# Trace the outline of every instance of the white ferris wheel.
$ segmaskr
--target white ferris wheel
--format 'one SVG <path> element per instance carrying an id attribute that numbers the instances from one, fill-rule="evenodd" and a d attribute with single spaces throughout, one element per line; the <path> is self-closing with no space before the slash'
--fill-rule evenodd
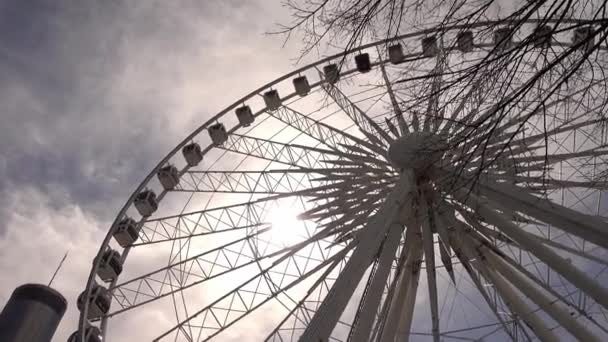
<path id="1" fill-rule="evenodd" d="M 197 128 L 161 160 L 128 199 L 103 240 L 78 306 L 81 311 L 79 330 L 71 338 L 75 341 L 126 341 L 145 339 L 164 341 L 452 341 L 563 340 L 602 341 L 608 339 L 608 227 L 605 192 L 608 185 L 608 148 L 604 121 L 606 97 L 606 28 L 579 21 L 532 20 L 523 22 L 489 22 L 429 29 L 366 45 L 310 64 L 254 90 Z"/>

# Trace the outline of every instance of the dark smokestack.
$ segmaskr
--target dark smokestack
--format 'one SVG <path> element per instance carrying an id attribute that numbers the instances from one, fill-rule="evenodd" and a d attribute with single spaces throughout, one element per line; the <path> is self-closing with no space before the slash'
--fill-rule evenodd
<path id="1" fill-rule="evenodd" d="M 25 284 L 15 289 L 0 315 L 0 341 L 7 342 L 50 342 L 67 308 L 67 301 L 59 292 L 45 285 L 33 284 Z"/>

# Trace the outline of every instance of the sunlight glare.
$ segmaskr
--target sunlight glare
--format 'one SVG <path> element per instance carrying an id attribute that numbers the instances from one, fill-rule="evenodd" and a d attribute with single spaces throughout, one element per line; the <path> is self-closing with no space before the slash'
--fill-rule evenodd
<path id="1" fill-rule="evenodd" d="M 292 245 L 303 240 L 305 236 L 305 229 L 303 221 L 299 220 L 297 217 L 299 213 L 292 207 L 280 206 L 271 210 L 268 217 L 269 222 L 272 228 L 272 236 L 274 241 L 283 245 L 286 246 Z"/>

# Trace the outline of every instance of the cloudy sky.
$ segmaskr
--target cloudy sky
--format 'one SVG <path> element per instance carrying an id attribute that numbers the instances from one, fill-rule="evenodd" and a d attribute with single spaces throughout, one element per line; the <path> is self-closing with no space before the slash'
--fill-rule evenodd
<path id="1" fill-rule="evenodd" d="M 4 304 L 15 287 L 24 283 L 47 283 L 64 253 L 69 252 L 68 259 L 53 285 L 70 300 L 68 311 L 55 337 L 55 341 L 64 341 L 75 328 L 78 317 L 75 299 L 85 286 L 92 260 L 112 221 L 133 190 L 162 157 L 188 134 L 218 112 L 255 88 L 293 69 L 301 47 L 297 37 L 283 47 L 283 37 L 264 34 L 277 28 L 276 23 L 289 21 L 289 13 L 275 0 L 205 0 L 145 1 L 0 0 L 0 308 Z M 128 322 L 111 326 L 115 336 L 126 329 Z M 126 332 L 117 341 L 137 340 L 136 334 Z M 153 322 L 157 318 L 150 312 L 139 319 Z"/>
<path id="2" fill-rule="evenodd" d="M 69 257 L 53 285 L 70 300 L 69 309 L 56 335 L 56 341 L 64 341 L 76 325 L 77 315 L 74 300 L 85 284 L 92 258 L 116 214 L 137 184 L 162 157 L 191 130 L 244 94 L 292 69 L 299 47 L 294 43 L 282 48 L 282 38 L 263 34 L 288 18 L 288 13 L 274 1 L 259 0 L 255 1 L 110 1 L 2 0 L 0 4 L 0 234 L 0 306 L 4 305 L 14 287 L 27 282 L 47 283 L 64 252 L 69 251 Z"/>

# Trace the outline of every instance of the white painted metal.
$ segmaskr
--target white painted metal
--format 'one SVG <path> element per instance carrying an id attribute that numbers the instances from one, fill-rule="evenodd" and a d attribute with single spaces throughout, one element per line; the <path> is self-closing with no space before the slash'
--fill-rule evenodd
<path id="1" fill-rule="evenodd" d="M 433 233 L 431 230 L 431 221 L 434 215 L 434 210 L 428 207 L 426 198 L 421 198 L 420 205 L 422 229 L 422 241 L 424 253 L 425 266 L 425 272 L 427 276 L 427 283 L 429 294 L 429 299 L 431 311 L 433 342 L 440 342 L 439 329 L 439 323 L 438 300 L 434 249 L 435 250 Z"/>
<path id="2" fill-rule="evenodd" d="M 363 298 L 363 304 L 361 308 L 361 315 L 358 324 L 354 326 L 354 332 L 352 338 L 352 342 L 365 342 L 369 341 L 372 326 L 374 322 L 374 317 L 378 310 L 382 293 L 394 259 L 403 229 L 403 225 L 398 223 L 393 223 L 388 232 L 385 240 L 382 246 L 378 260 L 379 265 L 374 275 L 368 295 Z"/>
<path id="3" fill-rule="evenodd" d="M 550 288 L 554 274 L 571 282 L 581 299 L 575 310 L 586 317 L 586 295 L 598 301 L 607 293 L 594 278 L 559 257 L 547 245 L 585 258 L 598 264 L 605 264 L 586 246 L 590 241 L 605 249 L 608 245 L 604 221 L 542 200 L 538 191 L 581 187 L 598 191 L 605 183 L 558 178 L 545 181 L 539 171 L 544 171 L 543 144 L 546 136 L 560 146 L 570 142 L 556 139 L 561 132 L 595 141 L 584 129 L 595 124 L 578 113 L 571 114 L 575 118 L 541 134 L 533 127 L 531 137 L 524 118 L 534 107 L 519 103 L 521 114 L 507 113 L 507 118 L 496 120 L 498 104 L 490 102 L 487 111 L 481 89 L 491 89 L 497 77 L 480 73 L 470 86 L 455 89 L 461 93 L 451 101 L 445 120 L 439 108 L 443 98 L 419 93 L 429 101 L 412 104 L 403 100 L 403 89 L 389 80 L 401 79 L 401 66 L 383 67 L 389 62 L 406 62 L 402 47 L 388 49 L 389 60 L 377 60 L 394 112 L 380 118 L 340 90 L 327 84 L 357 76 L 360 70 L 343 68 L 338 75 L 294 84 L 295 92 L 266 105 L 270 108 L 235 118 L 227 116 L 220 136 L 197 136 L 203 129 L 211 129 L 227 113 L 269 89 L 287 89 L 275 84 L 301 74 L 306 67 L 261 87 L 222 112 L 185 139 L 150 174 L 121 211 L 103 245 L 113 236 L 123 249 L 123 262 L 130 249 L 172 243 L 178 252 L 170 254 L 173 260 L 152 272 L 112 284 L 115 310 L 106 316 L 86 301 L 81 316 L 81 329 L 91 314 L 101 318 L 100 328 L 104 333 L 108 319 L 171 295 L 176 306 L 183 305 L 184 314 L 178 315 L 179 324 L 160 337 L 175 333 L 175 340 L 209 340 L 259 308 L 253 305 L 232 306 L 252 289 L 244 287 L 221 293 L 221 298 L 202 310 L 193 310 L 184 291 L 218 275 L 203 267 L 210 255 L 223 253 L 229 265 L 218 265 L 227 274 L 257 263 L 260 271 L 254 276 L 271 288 L 264 301 L 280 302 L 290 313 L 283 322 L 293 328 L 274 329 L 273 340 L 293 340 L 304 330 L 303 341 L 310 337 L 330 339 L 351 328 L 354 341 L 374 337 L 386 341 L 407 340 L 411 331 L 421 263 L 425 255 L 430 297 L 434 341 L 440 340 L 435 272 L 441 270 L 434 262 L 434 242 L 439 242 L 442 261 L 454 284 L 458 288 L 452 267 L 465 270 L 510 338 L 531 338 L 517 314 L 508 326 L 501 316 L 506 311 L 520 314 L 540 338 L 547 340 L 556 337 L 536 315 L 529 315 L 530 306 L 516 297 L 521 294 L 530 295 L 543 310 L 580 339 L 590 339 L 586 323 L 599 325 L 590 318 L 571 317 L 567 311 L 550 303 L 551 296 L 565 301 Z M 283 292 L 306 279 L 312 273 L 299 271 L 293 283 L 284 287 L 271 275 L 289 272 L 275 268 L 274 259 L 289 260 L 291 249 L 264 253 L 252 246 L 269 233 L 261 219 L 268 214 L 268 206 L 295 196 L 308 205 L 301 218 L 315 222 L 320 235 L 302 240 L 293 250 L 314 246 L 321 256 L 307 258 L 322 275 L 309 290 L 305 298 L 317 297 L 318 305 L 310 305 Z M 403 208 L 395 209 L 385 194 L 397 191 L 399 170 L 386 163 L 387 145 L 399 137 L 423 132 L 450 144 L 448 150 L 437 154 L 437 162 L 416 168 L 410 187 L 424 189 L 420 212 L 432 212 L 430 218 L 410 219 L 401 259 L 392 261 L 399 239 L 384 238 L 399 233 L 392 223 L 406 221 L 418 204 L 402 202 Z M 153 219 L 148 217 L 157 208 L 145 208 L 134 198 L 147 189 L 158 189 L 158 183 L 147 185 L 163 166 L 184 161 L 171 159 L 183 146 L 186 164 L 179 174 L 180 184 L 159 178 L 162 188 L 155 204 L 168 195 L 251 194 L 250 200 L 207 210 L 184 211 Z M 330 93 L 330 100 L 361 130 L 351 134 L 285 105 L 319 87 Z M 234 168 L 222 170 L 213 164 L 205 172 L 195 168 L 209 150 L 227 155 L 219 165 L 239 158 L 288 165 L 281 169 L 247 171 Z M 544 279 L 535 279 L 518 264 L 522 259 L 502 260 L 493 248 L 514 247 L 525 250 L 551 269 Z M 359 308 L 357 326 L 350 328 L 348 320 L 337 323 L 346 308 L 358 297 L 351 296 L 369 264 L 380 257 Z M 577 158 L 588 158 L 600 173 L 605 152 L 591 147 L 551 154 L 547 160 L 556 168 Z M 184 252 L 196 238 L 224 232 L 248 232 L 242 240 L 236 239 L 215 249 L 194 253 Z M 278 126 L 295 128 L 311 144 L 275 139 L 274 131 L 255 130 L 269 115 L 279 119 Z M 474 45 L 472 27 L 446 27 L 441 30 L 461 32 L 454 42 L 464 53 L 488 44 Z M 144 217 L 130 231 L 116 229 L 132 203 Z M 584 240 L 583 249 L 561 245 L 551 239 L 558 229 Z M 484 263 L 469 247 L 465 254 L 457 236 L 465 230 L 471 235 L 470 245 L 479 240 L 488 244 L 481 248 Z M 526 232 L 510 220 L 519 224 L 552 223 L 547 239 Z M 95 292 L 92 281 L 107 270 L 96 259 L 84 296 L 91 299 Z M 500 162 L 483 170 L 479 183 L 463 196 L 481 166 L 488 167 L 478 148 L 484 146 L 485 156 Z M 423 44 L 423 51 L 407 55 L 408 61 L 438 54 L 433 44 Z M 439 33 L 431 29 L 424 32 L 361 47 L 380 47 L 400 39 L 419 38 Z M 454 164 L 460 168 L 469 156 L 468 171 L 441 173 L 436 167 Z M 203 149 L 186 153 L 186 146 L 194 140 L 209 144 Z M 443 86 L 442 75 L 434 75 L 431 87 L 432 94 Z M 334 64 L 343 56 L 334 56 L 316 63 L 311 67 Z M 427 155 L 410 147 L 408 162 Z M 221 311 L 227 317 L 211 324 L 199 318 L 218 316 Z M 543 107 L 543 111 L 560 109 L 564 99 Z M 477 272 L 481 273 L 493 288 L 484 289 Z M 522 124 L 526 135 L 509 136 Z M 450 248 L 461 262 L 451 266 Z M 455 44 L 445 43 L 445 54 L 453 53 Z M 466 185 L 453 196 L 451 185 Z M 251 124 L 255 125 L 251 133 L 238 131 Z M 316 245 L 320 239 L 333 240 L 325 246 Z M 396 276 L 385 290 L 389 272 Z M 227 256 L 243 248 L 237 259 Z M 280 333 L 286 330 L 293 334 L 287 339 Z M 396 115 L 399 131 L 389 116 Z M 501 302 L 508 301 L 513 309 L 507 310 Z M 301 327 L 288 319 L 294 315 Z M 321 288 L 332 289 L 326 297 Z M 507 145 L 510 154 L 500 155 Z M 442 74 L 442 64 L 433 69 Z M 387 214 L 387 206 L 396 212 Z M 485 227 L 487 221 L 496 229 Z"/>
<path id="4" fill-rule="evenodd" d="M 407 225 L 406 238 L 407 244 L 403 247 L 406 249 L 407 255 L 404 265 L 402 266 L 400 275 L 396 285 L 396 291 L 391 301 L 385 324 L 380 337 L 381 342 L 407 341 L 409 335 L 417 288 L 423 252 L 422 244 L 419 227 L 415 224 L 420 222 L 416 219 L 410 221 L 411 223 Z"/>
<path id="5" fill-rule="evenodd" d="M 486 274 L 491 280 L 506 301 L 506 303 L 519 317 L 523 318 L 530 327 L 536 336 L 538 336 L 541 341 L 548 342 L 558 341 L 558 337 L 550 330 L 542 319 L 521 299 L 519 294 L 515 290 L 503 277 L 488 267 Z"/>
<path id="6" fill-rule="evenodd" d="M 576 268 L 562 257 L 545 246 L 537 240 L 531 238 L 524 233 L 503 214 L 497 212 L 490 207 L 492 202 L 485 203 L 481 201 L 473 194 L 462 189 L 455 192 L 455 196 L 460 199 L 473 205 L 477 212 L 492 224 L 496 226 L 504 232 L 511 238 L 516 241 L 525 249 L 534 253 L 534 255 L 561 274 L 574 285 L 583 290 L 599 304 L 608 309 L 608 291 L 584 273 Z"/>
<path id="7" fill-rule="evenodd" d="M 387 197 L 385 202 L 377 214 L 372 217 L 356 238 L 359 243 L 334 285 L 301 336 L 299 341 L 322 341 L 327 340 L 363 274 L 376 254 L 385 235 L 393 223 L 406 221 L 407 217 L 402 217 L 402 209 L 411 199 L 411 193 L 415 190 L 413 182 L 413 171 L 405 170 L 402 174 L 396 186 Z"/>
<path id="8" fill-rule="evenodd" d="M 477 249 L 486 259 L 490 263 L 491 267 L 497 270 L 505 278 L 529 298 L 533 301 L 544 311 L 548 313 L 562 326 L 566 328 L 570 333 L 580 341 L 600 342 L 600 340 L 576 319 L 572 319 L 574 312 L 570 312 L 565 308 L 561 302 L 549 297 L 528 280 L 521 273 L 514 269 L 493 252 L 483 245 L 478 245 Z"/>
<path id="9" fill-rule="evenodd" d="M 401 311 L 399 312 L 399 316 L 397 328 L 393 337 L 394 342 L 401 341 L 408 342 L 410 335 L 412 322 L 413 318 L 418 286 L 423 253 L 422 242 L 418 237 L 414 242 L 412 254 L 412 262 L 410 268 L 406 269 L 409 274 L 406 295 L 403 302 Z M 399 305 L 401 303 L 392 303 L 395 305 Z"/>

